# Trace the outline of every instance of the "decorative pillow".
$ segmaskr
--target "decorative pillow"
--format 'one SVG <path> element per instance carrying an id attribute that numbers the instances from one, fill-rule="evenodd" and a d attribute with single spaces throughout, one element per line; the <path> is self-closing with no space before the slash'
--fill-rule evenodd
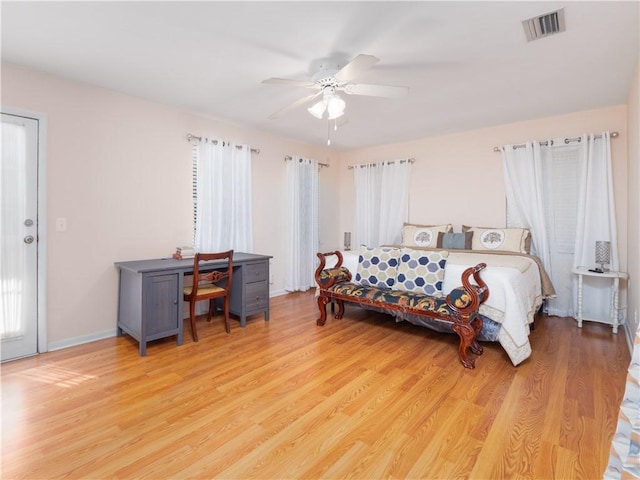
<path id="1" fill-rule="evenodd" d="M 438 236 L 438 232 L 447 233 L 452 231 L 452 224 L 440 225 L 433 225 L 431 226 L 425 225 L 405 224 L 402 231 L 402 246 L 409 247 L 427 247 L 436 248 Z"/>
<path id="2" fill-rule="evenodd" d="M 365 286 L 372 286 L 382 288 L 390 288 L 394 285 L 397 272 L 399 249 L 393 248 L 368 248 L 363 246 L 360 251 L 356 277 L 355 282 Z"/>
<path id="3" fill-rule="evenodd" d="M 437 248 L 450 249 L 462 249 L 471 250 L 472 244 L 473 232 L 469 232 L 459 233 L 445 233 L 439 232 L 437 242 Z"/>
<path id="4" fill-rule="evenodd" d="M 432 296 L 441 296 L 444 277 L 444 271 L 449 252 L 444 250 L 440 251 L 420 251 L 407 248 L 401 248 L 400 253 L 397 277 L 393 289 L 398 290 L 422 293 Z"/>
<path id="5" fill-rule="evenodd" d="M 530 236 L 529 230 L 524 228 L 498 228 L 472 227 L 463 225 L 462 232 L 473 232 L 472 246 L 472 250 L 484 250 L 505 251 L 528 254 L 527 245 L 531 244 L 527 240 Z"/>

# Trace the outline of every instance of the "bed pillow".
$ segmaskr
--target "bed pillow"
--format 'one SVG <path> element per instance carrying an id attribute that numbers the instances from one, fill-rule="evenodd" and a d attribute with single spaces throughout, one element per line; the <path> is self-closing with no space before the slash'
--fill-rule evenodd
<path id="1" fill-rule="evenodd" d="M 360 250 L 355 282 L 365 286 L 371 286 L 388 289 L 394 285 L 397 272 L 399 249 L 395 248 L 368 248 L 363 246 Z"/>
<path id="2" fill-rule="evenodd" d="M 445 250 L 433 251 L 422 251 L 406 248 L 401 248 L 400 253 L 396 280 L 393 290 L 406 291 L 422 293 L 432 296 L 442 296 L 442 288 L 443 284 L 445 267 L 449 252 Z"/>
<path id="3" fill-rule="evenodd" d="M 463 232 L 473 232 L 472 246 L 472 250 L 482 250 L 505 251 L 528 254 L 529 252 L 528 247 L 530 244 L 530 233 L 528 229 L 522 228 L 499 228 L 475 227 L 462 225 Z"/>
<path id="4" fill-rule="evenodd" d="M 402 247 L 422 247 L 437 248 L 438 232 L 447 233 L 452 231 L 452 224 L 436 225 L 425 225 L 405 224 L 402 231 Z"/>
<path id="5" fill-rule="evenodd" d="M 472 245 L 473 231 L 458 233 L 447 233 L 439 232 L 437 242 L 437 248 L 450 249 L 461 249 L 472 250 Z"/>

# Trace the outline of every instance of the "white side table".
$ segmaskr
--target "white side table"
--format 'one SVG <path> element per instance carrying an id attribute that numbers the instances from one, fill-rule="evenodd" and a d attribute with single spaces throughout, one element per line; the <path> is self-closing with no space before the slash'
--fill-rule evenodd
<path id="1" fill-rule="evenodd" d="M 572 270 L 573 273 L 578 275 L 578 289 L 577 296 L 578 310 L 577 315 L 578 327 L 582 328 L 583 316 L 582 308 L 583 298 L 583 276 L 589 276 L 613 279 L 613 284 L 611 289 L 610 312 L 610 316 L 609 321 L 601 319 L 586 319 L 611 324 L 613 333 L 618 333 L 619 293 L 619 280 L 628 278 L 627 272 L 610 271 L 606 271 L 602 273 L 592 272 L 586 267 L 577 267 Z"/>

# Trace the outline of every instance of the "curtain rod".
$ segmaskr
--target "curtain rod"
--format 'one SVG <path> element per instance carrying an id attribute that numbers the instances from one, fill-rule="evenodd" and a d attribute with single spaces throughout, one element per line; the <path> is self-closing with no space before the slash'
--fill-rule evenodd
<path id="1" fill-rule="evenodd" d="M 582 137 L 575 137 L 573 138 L 565 138 L 564 141 L 565 144 L 569 144 L 571 142 L 580 142 Z M 523 148 L 527 145 L 524 144 L 517 145 L 513 145 L 513 149 Z M 619 133 L 614 131 L 610 135 L 611 138 L 617 138 L 619 135 Z M 499 147 L 494 147 L 493 152 L 502 152 L 502 149 Z M 545 146 L 549 146 L 549 141 L 540 142 L 540 145 Z M 601 138 L 603 135 L 596 134 L 593 138 Z M 551 139 L 551 145 L 553 145 L 553 141 Z"/>
<path id="2" fill-rule="evenodd" d="M 321 167 L 329 167 L 330 165 L 326 163 L 322 163 L 318 162 L 318 165 Z M 293 159 L 294 158 L 288 155 L 284 157 L 284 161 L 289 161 Z"/>
<path id="3" fill-rule="evenodd" d="M 375 166 L 378 164 L 374 163 L 368 163 L 370 164 L 350 165 L 349 164 L 348 169 L 353 169 L 356 167 Z M 410 158 L 406 160 L 399 160 L 399 163 L 403 163 L 407 162 L 411 164 L 415 163 L 415 158 Z M 382 163 L 393 164 L 396 162 L 394 161 L 386 161 Z"/>
<path id="4" fill-rule="evenodd" d="M 202 140 L 202 137 L 196 136 L 190 133 L 188 133 L 186 137 L 189 142 L 194 139 L 200 141 Z M 251 148 L 251 152 L 256 154 L 260 154 L 260 149 Z M 218 141 L 216 140 L 212 140 L 213 145 L 217 145 Z M 241 149 L 242 149 L 242 145 L 236 145 L 236 148 Z"/>

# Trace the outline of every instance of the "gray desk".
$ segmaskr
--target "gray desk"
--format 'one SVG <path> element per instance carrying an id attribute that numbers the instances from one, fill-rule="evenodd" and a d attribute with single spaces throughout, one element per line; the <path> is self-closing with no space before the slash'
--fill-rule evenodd
<path id="1" fill-rule="evenodd" d="M 148 341 L 176 335 L 178 346 L 183 342 L 182 316 L 183 286 L 184 275 L 193 273 L 193 259 L 180 260 L 169 258 L 118 262 L 114 264 L 119 270 L 119 288 L 117 334 L 121 337 L 125 332 L 139 341 L 139 351 L 141 356 L 146 355 L 146 345 Z M 269 321 L 269 262 L 270 256 L 235 252 L 233 258 L 233 276 L 229 307 L 231 313 L 239 316 L 242 328 L 246 326 L 246 316 L 264 312 L 265 320 Z M 201 262 L 200 271 L 210 271 L 220 267 L 221 261 Z"/>

